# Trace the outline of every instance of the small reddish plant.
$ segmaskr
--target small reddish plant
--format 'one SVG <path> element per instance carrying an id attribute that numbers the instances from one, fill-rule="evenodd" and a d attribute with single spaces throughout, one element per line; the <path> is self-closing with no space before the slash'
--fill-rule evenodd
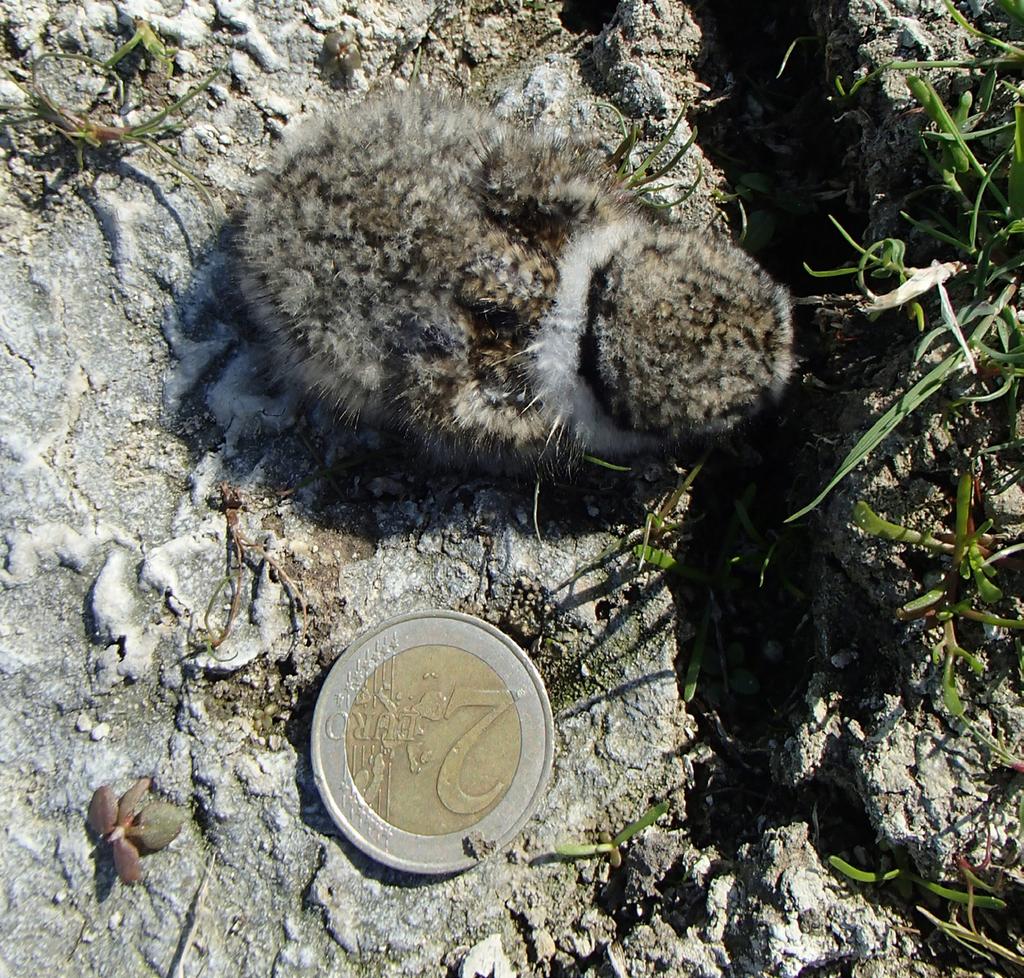
<path id="1" fill-rule="evenodd" d="M 93 830 L 111 845 L 115 869 L 123 883 L 136 883 L 141 877 L 140 856 L 165 848 L 179 833 L 185 817 L 180 809 L 165 801 L 152 801 L 136 813 L 136 808 L 151 787 L 151 778 L 140 778 L 117 801 L 110 785 L 103 785 L 94 792 L 88 809 L 88 821 Z"/>

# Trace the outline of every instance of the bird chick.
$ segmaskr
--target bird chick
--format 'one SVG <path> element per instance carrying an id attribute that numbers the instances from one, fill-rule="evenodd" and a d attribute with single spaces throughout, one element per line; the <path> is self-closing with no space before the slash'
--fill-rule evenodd
<path id="1" fill-rule="evenodd" d="M 415 89 L 374 98 L 355 109 L 307 123 L 270 165 L 244 206 L 237 237 L 241 287 L 254 319 L 265 329 L 281 375 L 328 400 L 341 414 L 397 430 L 445 461 L 515 469 L 544 464 L 565 467 L 586 452 L 615 459 L 727 430 L 781 392 L 793 369 L 790 297 L 751 258 L 716 233 L 685 230 L 658 219 L 622 185 L 600 155 L 581 142 L 540 131 L 522 132 L 460 99 Z"/>

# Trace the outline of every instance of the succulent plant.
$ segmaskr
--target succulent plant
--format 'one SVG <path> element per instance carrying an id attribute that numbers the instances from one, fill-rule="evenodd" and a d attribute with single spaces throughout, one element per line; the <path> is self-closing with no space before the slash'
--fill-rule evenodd
<path id="1" fill-rule="evenodd" d="M 184 813 L 177 807 L 165 801 L 152 801 L 136 813 L 139 804 L 152 785 L 151 778 L 139 778 L 116 802 L 113 790 L 109 785 L 103 785 L 94 792 L 88 809 L 88 821 L 93 830 L 111 845 L 114 863 L 118 876 L 125 883 L 136 883 L 141 877 L 140 856 L 164 848 L 178 835 L 184 820 Z"/>

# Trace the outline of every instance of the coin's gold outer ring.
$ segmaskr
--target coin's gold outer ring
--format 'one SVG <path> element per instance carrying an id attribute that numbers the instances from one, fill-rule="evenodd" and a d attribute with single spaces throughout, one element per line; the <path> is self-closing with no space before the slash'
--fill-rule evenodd
<path id="1" fill-rule="evenodd" d="M 440 610 L 427 610 L 396 617 L 363 634 L 339 657 L 326 678 L 314 711 L 311 748 L 314 777 L 327 811 L 346 837 L 372 858 L 395 869 L 421 874 L 444 874 L 466 870 L 480 861 L 481 853 L 499 850 L 517 836 L 534 811 L 550 776 L 553 758 L 553 718 L 542 679 L 527 655 L 507 636 L 484 621 L 462 613 Z M 420 835 L 397 828 L 384 820 L 367 803 L 353 781 L 346 753 L 346 725 L 353 702 L 368 680 L 382 663 L 406 650 L 425 645 L 451 646 L 477 656 L 489 666 L 513 694 L 522 732 L 519 764 L 510 786 L 496 806 L 468 830 L 441 835 Z"/>

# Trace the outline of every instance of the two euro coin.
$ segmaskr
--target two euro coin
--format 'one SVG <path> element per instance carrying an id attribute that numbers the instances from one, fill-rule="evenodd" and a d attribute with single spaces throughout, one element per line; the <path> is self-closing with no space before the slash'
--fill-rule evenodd
<path id="1" fill-rule="evenodd" d="M 314 708 L 311 758 L 318 789 L 333 820 L 350 840 L 375 860 L 405 872 L 440 874 L 465 870 L 514 839 L 538 804 L 551 770 L 554 730 L 549 703 L 541 678 L 527 656 L 511 639 L 483 621 L 455 612 L 427 611 L 395 618 L 364 634 L 334 663 Z"/>

